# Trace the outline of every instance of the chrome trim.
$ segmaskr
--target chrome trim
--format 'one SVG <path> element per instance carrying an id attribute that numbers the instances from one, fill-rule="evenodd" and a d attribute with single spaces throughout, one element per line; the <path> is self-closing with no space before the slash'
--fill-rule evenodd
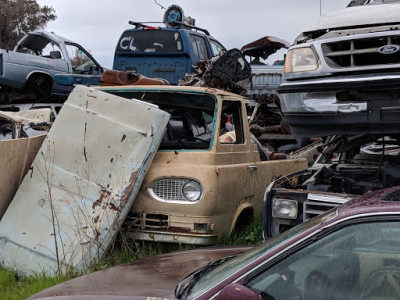
<path id="1" fill-rule="evenodd" d="M 199 202 L 203 197 L 204 193 L 204 189 L 202 185 L 199 180 L 193 178 L 185 177 L 172 177 L 160 177 L 155 179 L 148 185 L 147 189 L 150 195 L 156 200 L 162 202 L 180 204 L 195 204 Z M 182 191 L 183 187 L 188 181 L 194 181 L 198 183 L 201 189 L 201 194 L 198 200 L 194 201 L 190 201 L 185 198 Z"/>

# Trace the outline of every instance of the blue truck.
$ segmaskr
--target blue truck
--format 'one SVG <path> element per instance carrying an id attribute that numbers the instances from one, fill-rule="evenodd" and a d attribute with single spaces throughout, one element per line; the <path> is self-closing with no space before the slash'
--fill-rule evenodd
<path id="1" fill-rule="evenodd" d="M 195 73 L 194 67 L 199 61 L 203 61 L 219 54 L 225 49 L 223 45 L 209 34 L 207 30 L 195 26 L 195 20 L 189 17 L 184 16 L 183 11 L 178 5 L 172 5 L 166 11 L 163 19 L 165 27 L 149 25 L 142 23 L 128 22 L 136 27 L 124 31 L 118 41 L 115 52 L 113 66 L 114 70 L 141 74 L 148 77 L 164 78 L 172 84 L 178 84 L 179 80 L 183 78 L 186 73 Z"/>

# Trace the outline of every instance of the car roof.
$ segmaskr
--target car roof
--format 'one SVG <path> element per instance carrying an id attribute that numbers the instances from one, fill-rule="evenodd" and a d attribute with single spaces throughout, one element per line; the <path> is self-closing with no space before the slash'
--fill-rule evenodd
<path id="1" fill-rule="evenodd" d="M 338 216 L 342 218 L 347 216 L 379 214 L 386 214 L 390 213 L 395 214 L 400 214 L 400 186 L 396 186 L 384 189 L 383 189 L 362 195 L 351 200 L 342 205 L 338 209 Z"/>

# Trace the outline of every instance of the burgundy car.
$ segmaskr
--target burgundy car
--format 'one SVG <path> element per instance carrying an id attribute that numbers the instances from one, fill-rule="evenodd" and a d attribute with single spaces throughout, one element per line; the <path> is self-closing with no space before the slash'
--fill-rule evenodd
<path id="1" fill-rule="evenodd" d="M 151 257 L 83 276 L 47 289 L 30 298 L 33 299 L 143 299 L 147 298 L 178 299 L 321 299 L 398 299 L 400 291 L 400 187 L 395 187 L 368 194 L 352 200 L 309 221 L 301 224 L 239 255 L 234 255 L 211 262 L 183 278 L 183 272 L 195 267 L 198 262 L 204 263 L 224 253 L 232 254 L 245 250 L 242 248 L 230 249 L 226 248 L 198 249 Z"/>

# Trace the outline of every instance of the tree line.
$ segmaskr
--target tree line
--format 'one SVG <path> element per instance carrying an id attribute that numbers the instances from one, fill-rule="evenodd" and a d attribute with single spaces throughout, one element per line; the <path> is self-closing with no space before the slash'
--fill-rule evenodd
<path id="1" fill-rule="evenodd" d="M 49 6 L 41 6 L 34 0 L 0 0 L 0 48 L 10 50 L 12 50 L 18 41 L 26 34 L 31 31 L 39 30 L 43 30 L 48 22 L 56 19 L 57 17 L 54 9 Z"/>

